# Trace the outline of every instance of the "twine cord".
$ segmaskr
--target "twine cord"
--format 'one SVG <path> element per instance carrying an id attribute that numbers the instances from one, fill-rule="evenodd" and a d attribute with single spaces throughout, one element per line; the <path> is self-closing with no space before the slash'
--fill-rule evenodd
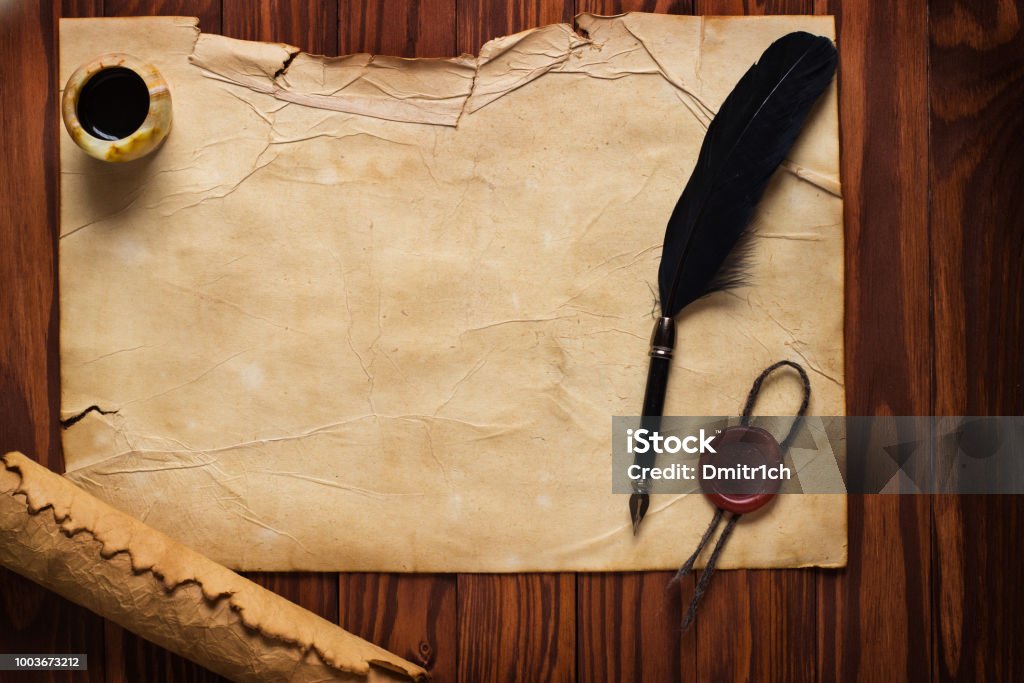
<path id="1" fill-rule="evenodd" d="M 783 367 L 793 368 L 799 374 L 803 387 L 803 398 L 789 431 L 780 445 L 781 452 L 785 454 L 797 432 L 800 424 L 808 409 L 811 390 L 809 377 L 804 369 L 799 364 L 792 361 L 785 360 L 774 363 L 764 370 L 755 380 L 748 395 L 741 417 L 741 424 L 748 427 L 752 415 L 753 409 L 764 382 L 772 373 Z M 738 514 L 731 514 L 696 585 L 693 597 L 681 623 L 681 630 L 684 634 L 694 622 L 697 609 L 707 589 L 721 553 L 736 524 L 742 515 Z M 670 586 L 692 573 L 694 564 L 721 522 L 725 511 L 716 507 L 716 512 L 696 549 L 671 579 Z"/>

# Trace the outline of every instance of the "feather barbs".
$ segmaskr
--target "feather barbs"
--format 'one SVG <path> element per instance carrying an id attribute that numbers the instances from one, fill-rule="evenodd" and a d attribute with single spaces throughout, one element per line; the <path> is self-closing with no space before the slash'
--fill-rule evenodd
<path id="1" fill-rule="evenodd" d="M 811 108 L 833 77 L 837 59 L 835 47 L 829 39 L 797 31 L 775 41 L 742 77 L 710 123 L 693 172 L 674 209 L 667 225 L 659 274 L 659 293 L 663 317 L 674 317 L 689 304 L 710 293 L 738 286 L 744 282 L 744 257 L 750 219 L 768 181 L 791 148 Z"/>

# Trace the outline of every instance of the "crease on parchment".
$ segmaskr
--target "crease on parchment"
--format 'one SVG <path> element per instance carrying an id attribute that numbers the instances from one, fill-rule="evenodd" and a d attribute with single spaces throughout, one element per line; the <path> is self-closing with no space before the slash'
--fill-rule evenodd
<path id="1" fill-rule="evenodd" d="M 629 14 L 609 18 L 585 13 L 577 18 L 587 36 L 578 34 L 567 24 L 554 24 L 487 41 L 476 58 L 467 54 L 452 59 L 412 59 L 366 54 L 327 57 L 305 54 L 295 46 L 244 41 L 213 34 L 200 34 L 188 60 L 207 77 L 240 86 L 294 104 L 400 122 L 456 126 L 462 114 L 473 113 L 550 72 L 579 74 L 602 78 L 657 74 L 692 100 L 691 112 L 706 126 L 712 110 L 676 76 L 668 71 L 641 37 L 628 24 Z M 631 37 L 637 44 L 614 53 L 623 37 Z M 589 47 L 597 54 L 581 55 L 583 47 Z M 618 58 L 627 53 L 632 58 L 627 61 Z M 605 55 L 605 42 L 613 42 Z"/>
<path id="2" fill-rule="evenodd" d="M 189 62 L 207 77 L 270 96 L 285 103 L 399 122 L 456 127 L 463 115 L 473 113 L 548 73 L 576 74 L 605 79 L 657 75 L 676 90 L 682 103 L 704 129 L 708 126 L 717 109 L 700 96 L 701 67 L 705 36 L 704 17 L 700 17 L 696 48 L 697 56 L 696 83 L 688 83 L 666 65 L 631 13 L 609 17 L 585 13 L 575 18 L 582 35 L 567 24 L 553 24 L 494 39 L 483 45 L 478 56 L 466 55 L 449 59 L 414 59 L 365 54 L 330 57 L 305 54 L 295 46 L 245 41 L 207 33 L 198 34 Z M 800 179 L 838 197 L 841 191 L 835 175 L 800 166 L 788 160 L 782 167 Z"/>
<path id="3" fill-rule="evenodd" d="M 234 572 L 208 561 L 195 562 L 199 556 L 128 516 L 114 511 L 67 480 L 40 467 L 20 453 L 10 452 L 0 457 L 3 470 L 14 474 L 20 480 L 13 488 L 7 484 L 0 488 L 0 494 L 23 497 L 29 514 L 34 516 L 49 513 L 60 532 L 69 537 L 85 533 L 100 545 L 100 556 L 107 561 L 122 553 L 129 559 L 134 574 L 149 573 L 170 593 L 185 585 L 195 585 L 212 606 L 223 602 L 239 619 L 243 626 L 269 640 L 298 649 L 305 656 L 313 655 L 325 665 L 341 672 L 367 676 L 372 664 L 423 681 L 422 671 L 410 668 L 402 659 L 379 647 L 334 627 L 331 634 L 308 619 L 295 619 L 305 610 L 295 605 L 294 610 L 268 609 L 260 603 L 258 593 Z"/>
<path id="4" fill-rule="evenodd" d="M 241 86 L 287 103 L 407 123 L 455 126 L 463 113 L 475 111 L 564 64 L 581 47 L 592 42 L 576 34 L 568 24 L 556 24 L 495 39 L 484 45 L 478 57 L 466 55 L 450 59 L 411 59 L 365 54 L 330 57 L 307 55 L 294 46 L 237 40 L 214 34 L 200 34 L 189 61 L 210 78 Z"/>

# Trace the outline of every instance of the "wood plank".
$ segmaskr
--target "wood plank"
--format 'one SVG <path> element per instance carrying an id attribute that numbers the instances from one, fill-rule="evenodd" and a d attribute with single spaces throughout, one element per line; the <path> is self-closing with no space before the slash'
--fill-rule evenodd
<path id="1" fill-rule="evenodd" d="M 500 575 L 458 574 L 458 680 L 465 683 L 481 683 L 493 681 L 542 681 L 556 683 L 576 681 L 576 643 L 575 574 L 522 574 Z"/>
<path id="2" fill-rule="evenodd" d="M 932 344 L 929 315 L 928 195 L 926 185 L 928 154 L 927 125 L 927 6 L 925 0 L 915 0 L 896 5 L 831 2 L 828 9 L 837 16 L 842 167 L 846 245 L 846 351 L 847 413 L 853 415 L 926 415 L 931 413 Z M 926 496 L 849 496 L 849 565 L 844 573 L 821 573 L 818 578 L 818 677 L 824 680 L 929 679 L 931 653 L 930 532 L 931 514 Z"/>
<path id="3" fill-rule="evenodd" d="M 340 623 L 342 627 L 427 669 L 435 683 L 452 683 L 457 680 L 456 655 L 457 633 L 456 604 L 456 579 L 454 575 L 340 574 Z"/>
<path id="4" fill-rule="evenodd" d="M 1024 315 L 1021 304 L 1024 289 L 1024 233 L 1020 230 L 1021 200 L 1020 179 L 1024 173 L 1024 126 L 1019 112 L 1024 104 L 1024 76 L 1018 66 L 1024 59 L 1024 38 L 1019 21 L 1024 2 L 974 3 L 934 0 L 930 4 L 931 153 L 929 175 L 932 195 L 931 220 L 936 362 L 935 396 L 936 414 L 1003 415 L 1024 413 Z M 1024 499 L 1018 496 L 936 496 L 931 503 L 935 521 L 933 602 L 941 607 L 934 614 L 933 678 L 937 680 L 1018 680 L 1024 677 L 1024 654 L 1018 645 L 1024 626 L 1024 567 L 1019 558 L 1018 533 L 1024 521 Z"/>
<path id="5" fill-rule="evenodd" d="M 577 0 L 575 6 L 576 14 L 587 13 L 609 16 L 630 12 L 641 12 L 688 15 L 693 13 L 694 0 Z"/>
<path id="6" fill-rule="evenodd" d="M 846 345 L 847 413 L 853 415 L 893 414 L 898 415 L 931 415 L 931 379 L 930 282 L 928 228 L 927 51 L 926 0 L 915 0 L 892 6 L 834 3 L 838 29 L 841 156 L 846 244 Z"/>
<path id="7" fill-rule="evenodd" d="M 561 22 L 572 23 L 575 4 L 572 0 L 458 0 L 457 17 L 458 48 L 460 52 L 476 55 L 483 44 L 494 38 L 519 32 L 531 28 Z"/>
<path id="8" fill-rule="evenodd" d="M 339 606 L 338 599 L 338 586 L 335 580 L 336 574 L 303 572 L 249 572 L 246 577 L 267 589 L 334 623 L 338 623 Z"/>
<path id="9" fill-rule="evenodd" d="M 818 571 L 792 569 L 772 572 L 745 570 L 716 572 L 697 616 L 696 627 L 698 643 L 697 667 L 702 680 L 751 680 L 803 681 L 815 679 L 816 646 L 814 635 L 816 627 L 816 580 Z"/>
<path id="10" fill-rule="evenodd" d="M 452 57 L 458 54 L 456 35 L 456 0 L 375 0 L 371 2 L 356 0 L 340 0 L 339 13 L 339 54 L 367 53 L 411 57 Z"/>
<path id="11" fill-rule="evenodd" d="M 160 15 L 169 16 L 197 16 L 200 20 L 200 27 L 204 32 L 219 33 L 221 29 L 221 0 L 103 0 L 104 15 L 109 17 L 146 16 Z"/>
<path id="12" fill-rule="evenodd" d="M 31 674 L 14 674 L 0 671 L 0 680 L 31 681 L 42 683 L 103 683 L 106 673 L 104 661 L 103 620 L 96 615 L 68 601 L 21 576 L 0 567 L 0 650 L 4 653 L 18 653 L 43 655 L 66 654 L 85 654 L 88 658 L 88 671 L 38 672 Z"/>
<path id="13" fill-rule="evenodd" d="M 58 226 L 58 188 L 57 115 L 58 109 L 55 5 L 44 2 L 24 2 L 6 7 L 0 26 L 0 83 L 4 83 L 0 123 L 5 131 L 5 145 L 0 160 L 0 283 L 4 294 L 0 298 L 0 318 L 5 332 L 0 342 L 0 449 L 20 450 L 56 471 L 63 471 L 59 439 L 59 405 L 56 286 L 56 237 Z"/>
<path id="14" fill-rule="evenodd" d="M 60 16 L 72 18 L 93 17 L 99 17 L 104 16 L 103 10 L 104 0 L 62 0 Z"/>
<path id="15" fill-rule="evenodd" d="M 1024 3 L 994 3 L 985 8 L 947 0 L 935 0 L 931 14 L 931 139 L 933 147 L 930 171 L 933 201 L 931 208 L 932 252 L 935 274 L 936 411 L 943 415 L 1017 414 L 1024 409 L 1024 356 L 1020 351 L 1024 330 L 1021 294 L 1024 287 L 1021 259 L 1024 254 L 1024 236 L 1019 225 L 1023 199 L 1019 189 L 1024 166 L 1020 108 L 1024 101 L 1021 70 L 1014 68 L 1024 57 L 1024 35 L 1017 16 L 1024 13 Z"/>
<path id="16" fill-rule="evenodd" d="M 788 15 L 811 14 L 815 11 L 813 0 L 695 0 L 695 13 L 699 15 Z"/>
<path id="17" fill-rule="evenodd" d="M 1019 541 L 1024 518 L 1024 503 L 1020 496 L 934 496 L 932 502 L 935 524 L 933 602 L 937 607 L 933 616 L 933 681 L 1012 681 L 1024 679 L 1024 653 L 1019 645 L 1024 629 L 1024 567 L 1021 561 Z"/>
<path id="18" fill-rule="evenodd" d="M 893 495 L 849 496 L 849 564 L 845 572 L 822 572 L 818 577 L 818 680 L 929 680 L 931 643 L 929 632 L 932 607 L 930 592 L 930 517 L 928 496 Z"/>
<path id="19" fill-rule="evenodd" d="M 679 631 L 682 616 L 693 595 L 694 582 L 691 576 L 679 583 L 669 585 L 674 572 L 646 572 L 610 574 L 579 574 L 577 578 L 577 652 L 578 680 L 587 682 L 654 681 L 669 683 L 695 680 L 697 676 L 696 661 L 696 631 L 692 628 L 685 636 Z"/>
<path id="20" fill-rule="evenodd" d="M 133 683 L 144 680 L 148 683 L 168 683 L 177 682 L 200 683 L 228 683 L 226 679 L 184 658 L 170 652 L 136 635 L 108 622 L 107 631 L 108 638 L 107 657 L 107 665 L 110 670 L 106 683 Z"/>
<path id="21" fill-rule="evenodd" d="M 305 2 L 289 2 L 285 0 L 223 0 L 222 19 L 222 28 L 224 35 L 249 40 L 286 43 L 301 48 L 304 52 L 326 55 L 336 55 L 338 48 L 338 0 L 309 0 Z"/>
<path id="22" fill-rule="evenodd" d="M 5 131 L 3 153 L 0 157 L 0 299 L 0 325 L 5 332 L 0 340 L 0 451 L 20 450 L 57 471 L 62 471 L 58 424 L 59 406 L 55 250 L 58 225 L 58 161 L 57 17 L 62 4 L 46 2 L 6 3 L 0 23 L 0 73 L 4 102 L 0 112 L 0 126 Z M 102 619 L 4 568 L 0 571 L 0 647 L 4 652 L 87 654 L 91 658 L 89 672 L 39 672 L 34 681 L 102 681 L 104 676 Z"/>

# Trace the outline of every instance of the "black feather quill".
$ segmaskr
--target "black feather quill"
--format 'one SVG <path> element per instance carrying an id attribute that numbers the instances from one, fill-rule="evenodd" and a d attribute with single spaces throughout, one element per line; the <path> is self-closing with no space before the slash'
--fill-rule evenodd
<path id="1" fill-rule="evenodd" d="M 787 34 L 772 44 L 738 82 L 709 126 L 695 168 L 668 222 L 659 273 L 659 285 L 662 314 L 674 318 L 684 307 L 709 293 L 741 284 L 742 278 L 729 255 L 745 235 L 752 214 L 770 178 L 792 146 L 811 107 L 834 76 L 837 52 L 830 39 L 801 32 Z"/>
<path id="2" fill-rule="evenodd" d="M 811 108 L 833 78 L 837 60 L 836 50 L 830 39 L 796 31 L 780 38 L 765 50 L 759 61 L 748 70 L 723 103 L 708 128 L 694 170 L 675 207 L 667 225 L 658 279 L 662 317 L 657 321 L 651 343 L 651 359 L 644 401 L 642 427 L 652 430 L 659 428 L 675 337 L 673 318 L 690 304 L 708 294 L 743 283 L 742 248 L 751 216 L 770 178 L 790 150 Z M 629 504 L 635 533 L 647 509 L 649 482 L 640 479 Z"/>

